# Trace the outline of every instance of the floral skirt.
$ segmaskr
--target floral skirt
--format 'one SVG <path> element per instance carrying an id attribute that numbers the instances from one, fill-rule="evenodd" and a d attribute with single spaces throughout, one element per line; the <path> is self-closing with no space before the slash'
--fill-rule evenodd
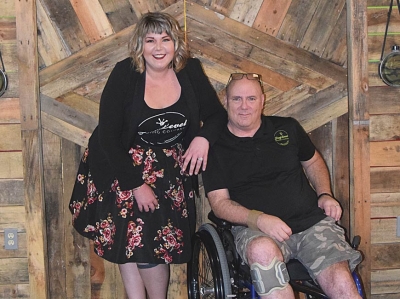
<path id="1" fill-rule="evenodd" d="M 159 203 L 157 209 L 153 212 L 139 212 L 132 190 L 120 190 L 117 178 L 108 190 L 100 193 L 96 189 L 96 185 L 91 176 L 88 161 L 90 153 L 86 150 L 81 160 L 69 207 L 73 217 L 73 226 L 82 235 L 93 240 L 96 254 L 111 262 L 120 264 L 130 262 L 162 264 L 177 263 L 185 263 L 189 261 L 191 253 L 191 235 L 194 231 L 195 219 L 194 196 L 191 186 L 191 178 L 185 175 L 181 168 L 183 163 L 182 158 L 183 152 L 181 144 L 177 144 L 167 149 L 153 147 L 147 148 L 137 146 L 129 151 L 135 164 L 142 169 L 142 178 L 152 189 Z"/>

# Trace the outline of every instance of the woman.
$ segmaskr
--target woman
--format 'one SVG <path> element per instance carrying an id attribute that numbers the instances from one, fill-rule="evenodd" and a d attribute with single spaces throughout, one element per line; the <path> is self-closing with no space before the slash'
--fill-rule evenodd
<path id="1" fill-rule="evenodd" d="M 195 227 L 194 199 L 191 175 L 197 175 L 200 169 L 205 170 L 209 146 L 215 141 L 227 121 L 226 113 L 202 69 L 199 60 L 190 57 L 178 22 L 166 13 L 155 12 L 145 14 L 137 24 L 130 44 L 130 57 L 116 64 L 103 91 L 100 103 L 99 124 L 91 136 L 88 148 L 82 158 L 69 208 L 73 214 L 73 224 L 79 233 L 93 240 L 96 254 L 111 262 L 118 263 L 127 293 L 130 298 L 155 298 L 166 298 L 169 276 L 168 263 L 187 263 L 191 257 L 190 239 Z"/>

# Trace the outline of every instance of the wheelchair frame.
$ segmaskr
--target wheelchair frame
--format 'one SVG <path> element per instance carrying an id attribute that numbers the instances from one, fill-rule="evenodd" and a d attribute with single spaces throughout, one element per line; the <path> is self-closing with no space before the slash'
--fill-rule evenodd
<path id="1" fill-rule="evenodd" d="M 188 299 L 194 299 L 213 298 L 217 299 L 236 298 L 250 299 L 253 298 L 259 298 L 251 282 L 250 270 L 248 266 L 243 263 L 236 250 L 232 233 L 230 232 L 231 225 L 230 223 L 218 218 L 210 211 L 208 218 L 215 224 L 207 223 L 202 225 L 195 234 L 192 241 L 192 258 L 188 265 L 188 273 L 187 277 L 188 289 Z M 317 284 L 312 280 L 304 266 L 296 260 L 292 260 L 287 263 L 287 267 L 290 277 L 290 284 L 294 291 L 305 294 L 307 299 L 322 298 L 328 298 Z M 361 281 L 357 273 L 354 270 L 353 275 L 359 294 L 364 298 Z M 352 246 L 355 248 L 359 243 L 359 236 L 356 240 L 357 244 Z"/>

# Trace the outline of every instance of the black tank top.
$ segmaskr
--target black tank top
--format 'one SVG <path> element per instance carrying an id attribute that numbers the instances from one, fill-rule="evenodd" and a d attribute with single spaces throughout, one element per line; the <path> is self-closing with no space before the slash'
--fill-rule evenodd
<path id="1" fill-rule="evenodd" d="M 154 145 L 160 147 L 168 147 L 181 142 L 189 125 L 188 114 L 189 116 L 189 110 L 181 94 L 181 96 L 177 102 L 166 108 L 158 109 L 151 108 L 146 104 L 141 115 L 141 120 L 138 126 L 137 135 L 135 139 L 135 144 L 142 145 Z"/>

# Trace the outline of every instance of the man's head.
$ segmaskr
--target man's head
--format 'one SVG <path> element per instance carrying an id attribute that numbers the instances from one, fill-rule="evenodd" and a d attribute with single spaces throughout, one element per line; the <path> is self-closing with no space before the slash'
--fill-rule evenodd
<path id="1" fill-rule="evenodd" d="M 228 83 L 226 89 L 225 103 L 228 114 L 228 129 L 235 135 L 241 137 L 252 137 L 261 125 L 261 118 L 264 102 L 264 97 L 261 80 L 261 75 L 250 73 L 236 73 L 231 75 Z"/>

